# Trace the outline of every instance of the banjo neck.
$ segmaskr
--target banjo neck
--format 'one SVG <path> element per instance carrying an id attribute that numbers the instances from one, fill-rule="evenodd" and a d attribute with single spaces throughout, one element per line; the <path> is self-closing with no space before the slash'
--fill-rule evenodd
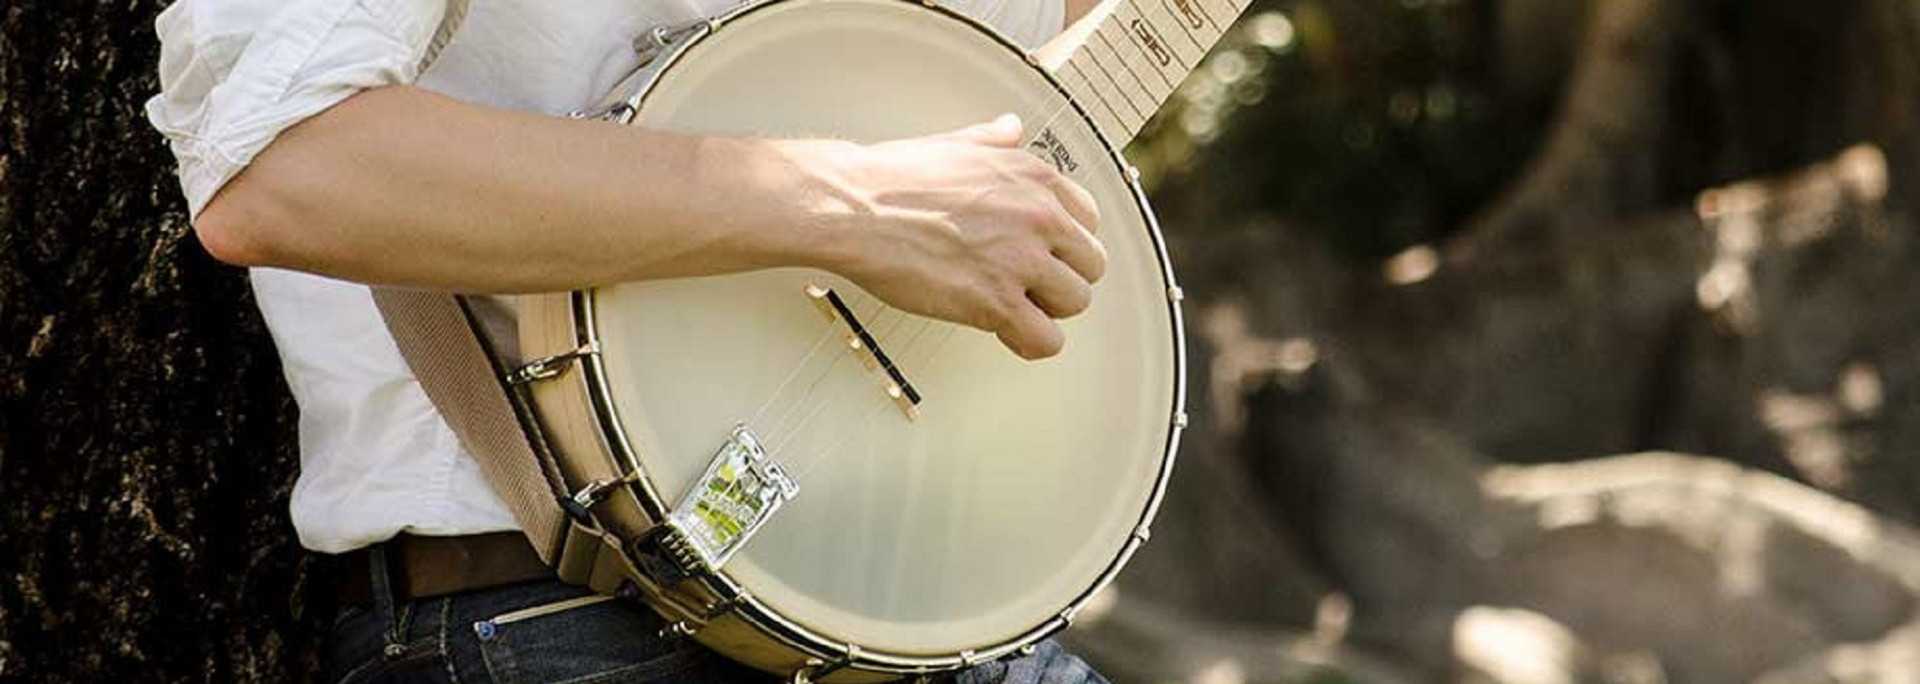
<path id="1" fill-rule="evenodd" d="M 1051 71 L 1088 113 L 1103 136 L 1117 149 L 1125 148 L 1252 0 L 1105 0 L 1056 44 L 1035 57 Z"/>

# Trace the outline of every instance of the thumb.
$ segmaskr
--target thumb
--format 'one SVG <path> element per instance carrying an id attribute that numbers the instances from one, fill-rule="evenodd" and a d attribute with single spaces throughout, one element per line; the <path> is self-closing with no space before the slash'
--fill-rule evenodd
<path id="1" fill-rule="evenodd" d="M 963 139 L 982 144 L 1003 147 L 1014 147 L 1018 145 L 1023 133 L 1023 124 L 1018 116 L 1010 113 L 1003 114 L 988 122 L 972 125 L 943 134 L 943 136 Z"/>

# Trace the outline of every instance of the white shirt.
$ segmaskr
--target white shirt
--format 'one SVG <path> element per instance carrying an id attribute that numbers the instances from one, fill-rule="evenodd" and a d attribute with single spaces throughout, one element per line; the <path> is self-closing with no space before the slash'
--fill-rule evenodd
<path id="1" fill-rule="evenodd" d="M 469 14 L 450 45 L 423 74 L 416 70 L 443 14 L 446 0 L 179 0 L 160 15 L 156 25 L 163 47 L 160 65 L 161 92 L 146 104 L 150 120 L 170 141 L 190 210 L 196 217 L 216 192 L 286 129 L 364 89 L 407 82 L 477 104 L 558 115 L 593 103 L 636 65 L 630 41 L 652 27 L 717 14 L 736 3 L 728 0 L 472 0 Z M 454 535 L 516 529 L 515 521 L 413 379 L 364 286 L 273 268 L 250 272 L 256 299 L 282 358 L 286 380 L 300 408 L 301 471 L 291 498 L 291 517 L 304 547 L 323 552 L 341 553 L 407 532 L 426 535 Z M 1017 41 L 1035 46 L 1062 29 L 1062 0 L 957 0 L 948 4 L 992 24 Z"/>

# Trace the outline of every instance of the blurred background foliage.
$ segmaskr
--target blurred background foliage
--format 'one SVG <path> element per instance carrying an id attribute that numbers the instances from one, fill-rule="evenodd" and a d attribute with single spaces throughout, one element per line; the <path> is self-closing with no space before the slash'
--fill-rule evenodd
<path id="1" fill-rule="evenodd" d="M 1161 196 L 1204 185 L 1207 202 L 1190 216 L 1198 226 L 1213 225 L 1251 216 L 1284 220 L 1354 258 L 1374 259 L 1447 236 L 1518 168 L 1546 125 L 1551 100 L 1503 89 L 1492 3 L 1453 0 L 1363 0 L 1331 2 L 1257 2 L 1129 152 Z M 1549 57 L 1565 62 L 1564 45 Z"/>

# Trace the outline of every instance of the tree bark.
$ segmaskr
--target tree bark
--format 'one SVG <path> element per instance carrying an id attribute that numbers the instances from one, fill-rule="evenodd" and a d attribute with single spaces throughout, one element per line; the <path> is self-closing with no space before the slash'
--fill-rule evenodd
<path id="1" fill-rule="evenodd" d="M 307 591 L 326 569 L 308 560 L 293 541 L 284 504 L 297 465 L 292 435 L 294 414 L 241 271 L 212 263 L 192 239 L 163 141 L 145 122 L 141 105 L 156 90 L 152 23 L 160 2 L 67 4 L 22 0 L 0 9 L 0 344 L 0 579 L 0 681 L 302 681 L 311 677 L 316 623 L 331 612 Z"/>

